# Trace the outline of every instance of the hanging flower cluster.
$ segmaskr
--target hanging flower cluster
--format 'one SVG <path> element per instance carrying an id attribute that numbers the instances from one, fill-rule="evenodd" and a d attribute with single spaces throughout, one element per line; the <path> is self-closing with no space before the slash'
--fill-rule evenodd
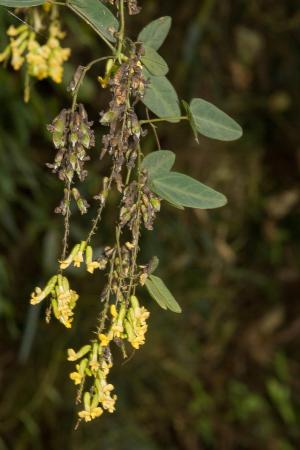
<path id="1" fill-rule="evenodd" d="M 60 42 L 66 34 L 61 31 L 59 22 L 55 21 L 49 25 L 49 37 L 45 44 L 41 45 L 37 39 L 37 34 L 28 25 L 23 24 L 18 27 L 10 26 L 6 33 L 10 39 L 10 43 L 0 55 L 0 62 L 6 62 L 10 60 L 14 70 L 20 70 L 25 63 L 28 75 L 37 79 L 42 80 L 49 77 L 56 83 L 61 83 L 63 74 L 63 63 L 69 59 L 71 52 L 69 48 L 62 48 Z"/>
<path id="2" fill-rule="evenodd" d="M 54 119 L 52 124 L 47 127 L 52 134 L 53 143 L 57 151 L 54 162 L 46 165 L 55 173 L 57 173 L 60 180 L 64 181 L 65 185 L 70 186 L 76 173 L 80 181 L 84 181 L 87 175 L 87 172 L 84 167 L 86 161 L 90 159 L 87 151 L 95 146 L 95 139 L 92 127 L 93 123 L 88 120 L 87 112 L 82 104 L 73 109 L 63 109 L 58 116 Z M 69 194 L 71 192 L 81 214 L 85 214 L 89 205 L 86 200 L 82 198 L 78 189 L 73 188 L 69 193 L 69 188 L 65 191 L 65 195 L 60 205 L 56 210 L 56 212 L 66 216 L 69 200 Z"/>
<path id="3" fill-rule="evenodd" d="M 84 409 L 78 412 L 79 419 L 83 419 L 87 422 L 101 415 L 104 409 L 111 413 L 115 411 L 115 404 L 117 396 L 112 394 L 114 386 L 106 380 L 113 365 L 111 353 L 109 346 L 110 342 L 115 340 L 119 346 L 121 340 L 126 340 L 131 344 L 133 348 L 138 349 L 145 341 L 145 334 L 147 330 L 147 325 L 146 321 L 149 317 L 149 313 L 144 307 L 140 307 L 138 300 L 135 296 L 131 296 L 128 309 L 124 302 L 118 310 L 113 303 L 110 308 L 111 320 L 110 327 L 107 334 L 99 333 L 98 340 L 89 345 L 86 345 L 77 352 L 72 349 L 68 349 L 68 360 L 72 362 L 76 361 L 76 371 L 70 373 L 70 378 L 75 384 L 80 386 L 80 391 L 83 390 L 87 381 L 91 380 L 90 389 L 83 394 L 83 399 Z"/>
<path id="4" fill-rule="evenodd" d="M 79 295 L 71 289 L 65 272 L 71 268 L 82 268 L 95 277 L 104 270 L 102 291 L 98 294 L 101 309 L 94 332 L 90 340 L 77 351 L 68 349 L 68 360 L 76 364 L 69 377 L 78 388 L 77 403 L 81 404 L 78 420 L 88 422 L 102 415 L 104 411 L 114 413 L 117 397 L 114 393 L 114 387 L 109 380 L 113 362 L 113 348 L 119 349 L 124 358 L 144 345 L 148 326 L 149 311 L 138 299 L 138 289 L 145 286 L 150 294 L 163 309 L 170 309 L 175 312 L 182 311 L 160 278 L 152 275 L 158 264 L 158 258 L 153 258 L 146 264 L 139 264 L 140 238 L 143 230 L 152 230 L 161 205 L 161 197 L 152 191 L 151 174 L 147 167 L 141 147 L 141 140 L 147 134 L 143 127 L 147 120 L 140 121 L 137 112 L 137 105 L 144 100 L 150 82 L 143 65 L 145 50 L 140 42 L 133 42 L 124 37 L 124 12 L 127 6 L 129 14 L 136 14 L 140 10 L 136 0 L 107 0 L 112 5 L 116 6 L 120 21 L 120 31 L 114 35 L 115 46 L 108 42 L 112 55 L 96 59 L 86 66 L 79 66 L 68 89 L 73 97 L 71 107 L 63 109 L 48 126 L 56 153 L 53 162 L 47 165 L 64 184 L 64 193 L 62 201 L 55 211 L 64 216 L 64 232 L 62 253 L 59 259 L 58 274 L 52 277 L 43 289 L 37 287 L 31 296 L 31 304 L 35 305 L 45 300 L 50 300 L 46 318 L 50 319 L 51 313 L 68 329 L 72 326 L 75 308 Z M 108 89 L 111 96 L 109 104 L 100 113 L 100 123 L 106 128 L 100 151 L 100 159 L 109 154 L 111 162 L 110 172 L 101 180 L 102 188 L 94 198 L 99 205 L 90 230 L 82 240 L 69 249 L 70 241 L 70 219 L 74 201 L 82 215 L 86 213 L 89 206 L 74 182 L 84 181 L 87 176 L 86 163 L 90 159 L 89 150 L 95 146 L 95 135 L 84 106 L 77 101 L 80 87 L 87 72 L 93 65 L 106 60 L 105 76 L 98 78 L 102 87 Z M 60 40 L 63 36 L 57 23 L 53 22 L 49 28 L 50 38 L 42 47 L 36 40 L 36 35 L 25 26 L 9 30 L 11 42 L 1 60 L 11 58 L 15 69 L 19 68 L 26 62 L 29 75 L 41 79 L 48 76 L 60 82 L 62 74 L 62 63 L 69 57 L 69 49 L 60 48 Z M 98 228 L 108 197 L 112 191 L 119 197 L 119 205 L 112 244 L 104 243 L 100 253 L 94 251 L 92 240 Z M 154 133 L 160 149 L 159 141 L 153 124 Z M 158 65 L 161 74 L 160 63 L 154 62 L 151 67 Z M 165 161 L 164 168 L 167 172 L 169 163 Z"/>
<path id="5" fill-rule="evenodd" d="M 30 302 L 32 305 L 36 305 L 49 296 L 51 300 L 51 306 L 55 316 L 66 328 L 71 328 L 74 313 L 73 311 L 76 305 L 76 303 L 79 297 L 77 293 L 74 290 L 70 289 L 69 282 L 67 278 L 61 275 L 57 275 L 52 277 L 48 282 L 44 289 L 36 287 L 34 292 L 31 294 L 31 298 Z"/>
<path id="6" fill-rule="evenodd" d="M 20 70 L 24 65 L 27 73 L 27 80 L 25 86 L 25 101 L 28 101 L 30 96 L 30 90 L 28 78 L 31 77 L 41 80 L 48 78 L 52 79 L 56 83 L 62 83 L 64 69 L 63 68 L 64 62 L 68 60 L 71 53 L 70 48 L 61 48 L 61 40 L 65 37 L 65 33 L 61 31 L 60 25 L 58 20 L 54 20 L 50 23 L 48 32 L 49 34 L 47 41 L 43 44 L 39 43 L 36 31 L 27 24 L 23 24 L 18 27 L 10 26 L 7 31 L 10 42 L 0 55 L 0 62 L 6 63 L 10 62 L 14 70 Z"/>

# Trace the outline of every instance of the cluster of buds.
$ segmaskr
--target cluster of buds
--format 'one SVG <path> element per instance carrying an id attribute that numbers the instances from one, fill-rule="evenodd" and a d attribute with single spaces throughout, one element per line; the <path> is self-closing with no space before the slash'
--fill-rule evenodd
<path id="1" fill-rule="evenodd" d="M 51 278 L 48 282 L 44 289 L 36 287 L 34 292 L 31 294 L 31 298 L 30 303 L 33 305 L 39 304 L 43 300 L 49 296 L 51 296 L 51 306 L 55 316 L 66 328 L 71 328 L 73 319 L 74 311 L 75 306 L 79 296 L 74 290 L 70 289 L 69 283 L 67 278 L 61 275 L 56 275 Z"/>
<path id="2" fill-rule="evenodd" d="M 90 345 L 86 345 L 76 352 L 72 349 L 68 349 L 68 360 L 77 362 L 76 367 L 76 371 L 70 374 L 70 379 L 77 385 L 83 387 L 87 378 L 91 379 L 92 385 L 91 389 L 83 393 L 83 399 L 84 409 L 78 413 L 80 419 L 83 419 L 88 422 L 102 415 L 104 410 L 113 413 L 115 409 L 115 404 L 117 396 L 112 394 L 114 387 L 112 384 L 108 383 L 107 378 L 112 367 L 112 358 L 109 350 L 98 342 L 94 342 Z"/>
<path id="3" fill-rule="evenodd" d="M 107 151 L 113 157 L 114 163 L 114 178 L 117 184 L 119 190 L 121 190 L 122 184 L 121 173 L 123 165 L 126 163 L 128 167 L 133 167 L 137 157 L 137 148 L 142 132 L 139 121 L 134 109 L 135 104 L 144 96 L 146 84 L 142 69 L 141 59 L 142 53 L 142 49 L 133 47 L 127 61 L 115 70 L 109 81 L 113 98 L 109 105 L 109 109 L 101 114 L 100 124 L 111 127 L 109 133 L 103 136 L 103 149 L 101 155 L 102 158 Z M 129 104 L 133 105 L 130 108 Z"/>
<path id="4" fill-rule="evenodd" d="M 150 313 L 145 307 L 141 307 L 136 296 L 131 296 L 130 301 L 131 305 L 127 313 L 125 321 L 125 327 L 128 341 L 129 341 L 133 348 L 137 349 L 145 343 L 145 335 L 147 331 L 148 327 L 146 321 L 149 317 Z"/>
<path id="5" fill-rule="evenodd" d="M 152 192 L 150 190 L 146 182 L 146 178 L 142 179 L 140 186 L 135 180 L 124 189 L 122 201 L 122 206 L 120 212 L 120 223 L 123 228 L 126 224 L 131 230 L 136 222 L 137 214 L 141 213 L 145 228 L 149 230 L 153 230 L 153 224 L 157 214 L 160 210 L 160 204 L 161 206 L 160 198 Z M 137 201 L 140 195 L 140 202 Z"/>
<path id="6" fill-rule="evenodd" d="M 91 158 L 87 155 L 87 151 L 95 145 L 94 131 L 90 128 L 94 123 L 88 121 L 87 112 L 81 103 L 75 111 L 64 109 L 59 114 L 47 128 L 52 134 L 53 144 L 58 151 L 53 164 L 47 164 L 53 171 L 58 173 L 60 179 L 71 183 L 74 175 L 76 173 L 81 182 L 85 179 L 87 173 L 84 169 L 84 163 Z"/>
<path id="7" fill-rule="evenodd" d="M 110 311 L 112 318 L 110 328 L 106 334 L 102 333 L 99 334 L 100 343 L 102 347 L 108 346 L 110 342 L 114 340 L 118 345 L 121 340 L 126 340 L 131 344 L 133 348 L 137 349 L 145 343 L 145 335 L 147 331 L 147 325 L 146 321 L 150 314 L 145 307 L 140 307 L 137 296 L 130 296 L 129 307 L 127 307 L 125 302 L 123 302 L 118 311 L 115 305 L 111 305 Z"/>
<path id="8" fill-rule="evenodd" d="M 93 259 L 93 250 L 91 246 L 86 244 L 88 243 L 85 240 L 80 243 L 75 245 L 70 253 L 66 259 L 60 262 L 60 269 L 63 270 L 67 269 L 68 267 L 72 265 L 77 268 L 80 268 L 81 264 L 85 261 L 87 272 L 93 274 L 96 269 L 102 270 L 106 268 L 107 263 L 107 259 L 104 255 L 96 260 Z"/>
<path id="9" fill-rule="evenodd" d="M 55 173 L 58 173 L 59 178 L 67 184 L 71 184 L 75 173 L 76 173 L 80 181 L 83 181 L 87 175 L 87 171 L 84 168 L 84 163 L 90 159 L 86 152 L 95 145 L 95 140 L 94 133 L 91 127 L 93 123 L 88 121 L 87 112 L 81 103 L 75 111 L 63 109 L 58 116 L 54 119 L 52 124 L 48 126 L 48 130 L 52 133 L 52 138 L 55 148 L 58 149 L 54 162 L 46 165 Z M 81 195 L 77 188 L 72 188 L 72 195 L 81 214 L 85 214 L 89 206 L 87 202 Z M 69 201 L 68 196 L 68 190 L 66 190 L 64 198 L 59 206 L 55 211 L 65 215 L 67 210 Z"/>
<path id="10" fill-rule="evenodd" d="M 27 74 L 40 80 L 50 77 L 55 83 L 61 83 L 63 75 L 63 63 L 68 60 L 71 52 L 69 48 L 61 48 L 60 40 L 66 35 L 60 29 L 59 22 L 52 22 L 49 28 L 49 37 L 46 43 L 42 45 L 36 40 L 36 33 L 29 28 L 25 23 L 18 27 L 10 26 L 6 33 L 10 39 L 10 43 L 0 55 L 0 62 L 7 62 L 10 58 L 12 67 L 17 71 L 26 63 Z M 30 99 L 27 96 L 26 100 Z"/>

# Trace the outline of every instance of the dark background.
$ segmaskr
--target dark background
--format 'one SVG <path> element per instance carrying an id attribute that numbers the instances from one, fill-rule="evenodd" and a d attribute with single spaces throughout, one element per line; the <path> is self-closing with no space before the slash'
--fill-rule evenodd
<path id="1" fill-rule="evenodd" d="M 112 377 L 119 397 L 116 412 L 73 431 L 76 418 L 73 384 L 67 378 L 71 367 L 66 360 L 66 348 L 79 346 L 88 340 L 98 311 L 99 280 L 74 275 L 73 282 L 82 295 L 73 329 L 68 331 L 55 321 L 48 327 L 44 321 L 44 310 L 27 306 L 33 285 L 43 284 L 55 270 L 61 242 L 62 220 L 52 212 L 62 196 L 62 185 L 44 166 L 54 155 L 46 126 L 69 101 L 66 86 L 76 66 L 103 55 L 106 50 L 93 34 L 73 16 L 64 11 L 63 20 L 68 33 L 65 43 L 73 49 L 63 85 L 56 86 L 45 81 L 35 86 L 30 104 L 22 103 L 23 79 L 21 73 L 0 69 L 0 385 L 0 450 L 211 450 L 298 450 L 300 446 L 300 362 L 299 241 L 300 91 L 300 6 L 296 0 L 171 0 L 142 0 L 143 13 L 129 20 L 129 34 L 134 38 L 141 27 L 157 16 L 172 15 L 173 27 L 162 52 L 171 67 L 170 77 L 182 98 L 202 97 L 216 104 L 235 118 L 244 127 L 244 138 L 229 145 L 202 138 L 198 147 L 186 124 L 159 126 L 162 146 L 177 153 L 176 168 L 225 193 L 229 200 L 228 206 L 213 212 L 190 210 L 182 212 L 165 205 L 153 233 L 145 232 L 141 261 L 154 254 L 160 257 L 159 275 L 165 279 L 183 308 L 182 316 L 162 311 L 145 296 L 143 300 L 151 310 L 150 328 L 145 346 L 126 365 L 117 354 Z M 98 124 L 98 112 L 106 107 L 107 99 L 97 84 L 95 77 L 103 72 L 98 67 L 85 82 L 81 95 L 92 119 Z M 98 190 L 110 160 L 98 161 L 100 145 L 99 126 L 97 146 L 84 191 L 90 199 Z M 118 199 L 112 198 L 95 245 L 103 245 L 111 241 Z M 89 227 L 89 218 L 73 214 L 72 238 L 76 243 Z M 1 7 L 0 14 L 1 48 L 6 44 L 5 28 L 16 21 Z M 155 150 L 154 139 L 149 135 L 145 140 L 146 150 Z"/>

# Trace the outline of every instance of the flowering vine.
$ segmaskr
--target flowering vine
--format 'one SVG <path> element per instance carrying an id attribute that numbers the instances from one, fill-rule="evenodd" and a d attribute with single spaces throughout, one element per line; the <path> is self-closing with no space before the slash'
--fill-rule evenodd
<path id="1" fill-rule="evenodd" d="M 140 238 L 144 229 L 152 230 L 163 200 L 178 208 L 190 207 L 208 209 L 226 205 L 226 199 L 222 194 L 185 175 L 172 171 L 176 155 L 168 150 L 161 150 L 156 124 L 163 121 L 174 123 L 184 120 L 189 122 L 197 140 L 199 133 L 211 138 L 223 140 L 236 140 L 243 134 L 238 124 L 223 112 L 203 99 L 193 99 L 190 104 L 183 102 L 181 107 L 175 90 L 166 77 L 169 67 L 157 51 L 164 41 L 171 27 L 171 18 L 165 17 L 150 22 L 134 41 L 125 36 L 125 13 L 138 14 L 141 9 L 136 0 L 69 0 L 65 2 L 49 2 L 26 0 L 26 6 L 44 5 L 24 11 L 30 23 L 7 29 L 10 43 L 0 56 L 1 61 L 10 61 L 15 71 L 25 64 L 27 77 L 34 77 L 40 80 L 49 77 L 56 82 L 61 82 L 64 62 L 70 57 L 70 50 L 61 48 L 62 33 L 57 8 L 58 4 L 69 8 L 94 29 L 108 46 L 111 53 L 77 68 L 69 87 L 72 98 L 71 104 L 60 112 L 48 127 L 56 153 L 53 161 L 47 165 L 63 184 L 63 197 L 55 212 L 64 217 L 63 247 L 56 274 L 46 283 L 44 288 L 36 287 L 30 299 L 32 306 L 48 300 L 47 321 L 52 315 L 68 329 L 72 326 L 79 294 L 71 288 L 67 273 L 70 267 L 78 268 L 82 266 L 91 276 L 102 270 L 106 276 L 100 297 L 101 309 L 94 335 L 79 349 L 68 348 L 68 361 L 75 363 L 69 377 L 77 387 L 77 403 L 81 404 L 77 420 L 88 422 L 102 415 L 104 411 L 114 413 L 117 396 L 108 378 L 113 365 L 112 346 L 117 345 L 126 359 L 129 348 L 136 350 L 143 346 L 148 327 L 149 311 L 140 301 L 140 290 L 144 287 L 160 307 L 178 313 L 182 310 L 164 283 L 154 272 L 159 265 L 156 256 L 142 265 L 139 260 Z M 101 192 L 93 197 L 99 206 L 90 229 L 81 241 L 70 246 L 70 223 L 73 204 L 84 216 L 90 204 L 81 194 L 79 184 L 88 176 L 87 165 L 95 146 L 94 123 L 90 121 L 84 105 L 78 102 L 81 86 L 88 71 L 96 64 L 105 63 L 105 73 L 97 78 L 102 88 L 109 90 L 111 98 L 106 108 L 100 112 L 99 122 L 105 131 L 102 138 L 100 158 L 110 158 L 110 172 L 103 178 Z M 108 197 L 114 189 L 119 194 L 119 210 L 114 242 L 104 247 L 101 256 L 94 257 L 93 238 L 99 228 Z M 159 149 L 145 156 L 142 149 L 143 139 L 150 129 L 154 134 Z M 37 41 L 38 31 L 47 22 L 49 37 L 43 45 Z M 139 118 L 137 104 L 145 104 L 145 118 Z M 26 101 L 30 97 L 26 88 Z M 158 117 L 150 118 L 150 112 Z M 0 5 L 8 2 L 0 0 Z M 115 16 L 109 8 L 117 12 Z"/>

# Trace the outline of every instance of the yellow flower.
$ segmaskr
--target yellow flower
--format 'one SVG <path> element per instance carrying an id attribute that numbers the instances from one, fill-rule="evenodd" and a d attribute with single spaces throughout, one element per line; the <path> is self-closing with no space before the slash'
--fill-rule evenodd
<path id="1" fill-rule="evenodd" d="M 74 381 L 75 385 L 80 385 L 82 381 L 83 378 L 81 374 L 77 372 L 72 372 L 72 374 L 71 372 L 69 376 L 70 378 L 70 379 Z"/>
<path id="2" fill-rule="evenodd" d="M 68 349 L 68 361 L 76 361 L 77 359 L 77 353 L 72 349 Z"/>
<path id="3" fill-rule="evenodd" d="M 66 35 L 60 29 L 59 22 L 54 22 L 50 25 L 49 32 L 49 37 L 47 41 L 44 45 L 40 45 L 36 38 L 36 33 L 29 28 L 26 24 L 16 28 L 12 26 L 7 30 L 7 34 L 10 38 L 10 43 L 6 49 L 0 54 L 0 62 L 6 61 L 11 55 L 11 65 L 15 70 L 19 70 L 26 61 L 27 65 L 27 74 L 40 80 L 50 77 L 55 83 L 61 83 L 63 75 L 63 63 L 69 59 L 71 52 L 69 48 L 62 48 L 59 41 Z"/>
<path id="4" fill-rule="evenodd" d="M 99 333 L 99 338 L 101 345 L 101 346 L 105 347 L 109 344 L 111 340 L 109 336 L 106 335 L 101 333 L 100 335 Z"/>
<path id="5" fill-rule="evenodd" d="M 116 318 L 118 314 L 117 313 L 116 307 L 113 303 L 110 308 L 110 311 L 113 318 Z"/>
<path id="6" fill-rule="evenodd" d="M 96 418 L 101 416 L 103 412 L 102 408 L 98 407 L 95 407 L 89 411 L 83 410 L 78 413 L 79 417 L 85 420 L 85 422 L 88 422 Z"/>
<path id="7" fill-rule="evenodd" d="M 117 399 L 117 395 L 111 396 L 112 391 L 114 390 L 114 386 L 112 384 L 108 384 L 105 379 L 97 379 L 95 383 L 96 388 L 99 402 L 102 405 L 103 409 L 108 410 L 112 414 L 115 410 L 115 404 Z"/>
<path id="8" fill-rule="evenodd" d="M 92 261 L 88 263 L 87 264 L 87 271 L 92 274 L 95 272 L 93 271 L 100 268 L 100 263 L 96 261 Z"/>
<path id="9" fill-rule="evenodd" d="M 42 291 L 42 289 L 38 287 L 36 287 L 34 292 L 31 294 L 31 298 L 30 303 L 33 305 L 35 305 L 41 302 L 45 297 L 44 291 Z"/>
<path id="10" fill-rule="evenodd" d="M 78 254 L 74 256 L 73 261 L 74 266 L 78 268 L 80 267 L 82 262 L 83 262 L 83 253 L 84 252 L 80 251 L 77 253 Z"/>
<path id="11" fill-rule="evenodd" d="M 149 311 L 145 308 L 140 306 L 138 300 L 135 296 L 131 296 L 130 300 L 131 302 L 131 307 L 128 311 L 125 322 L 125 327 L 127 335 L 128 340 L 135 349 L 139 349 L 141 345 L 145 344 L 145 336 L 148 327 L 146 321 L 150 315 Z"/>
<path id="12" fill-rule="evenodd" d="M 95 372 L 99 370 L 100 367 L 100 363 L 96 360 L 91 360 L 89 364 L 89 365 L 91 369 L 91 370 Z"/>

